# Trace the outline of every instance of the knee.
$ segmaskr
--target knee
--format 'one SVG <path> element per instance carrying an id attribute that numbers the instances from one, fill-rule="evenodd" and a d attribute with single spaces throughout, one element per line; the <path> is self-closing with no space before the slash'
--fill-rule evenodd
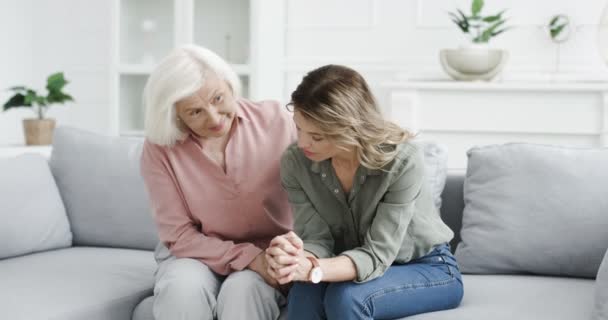
<path id="1" fill-rule="evenodd" d="M 215 276 L 207 266 L 196 260 L 190 259 L 176 259 L 169 264 L 164 272 L 155 285 L 155 294 L 157 298 L 170 300 L 175 303 L 186 304 L 194 300 L 201 302 L 205 300 L 200 298 L 209 295 L 215 295 L 213 291 L 217 291 L 217 285 Z"/>
<path id="2" fill-rule="evenodd" d="M 274 293 L 274 288 L 265 283 L 265 281 L 256 272 L 249 270 L 243 270 L 241 271 L 230 274 L 224 281 L 219 292 L 218 299 L 226 298 L 235 299 L 241 299 L 248 300 L 252 298 L 261 298 Z"/>
<path id="3" fill-rule="evenodd" d="M 325 312 L 326 312 L 328 319 L 339 319 L 345 315 L 355 315 L 360 318 L 363 316 L 370 314 L 370 310 L 366 308 L 362 297 L 357 294 L 357 284 L 350 282 L 331 283 L 328 287 L 324 299 Z"/>

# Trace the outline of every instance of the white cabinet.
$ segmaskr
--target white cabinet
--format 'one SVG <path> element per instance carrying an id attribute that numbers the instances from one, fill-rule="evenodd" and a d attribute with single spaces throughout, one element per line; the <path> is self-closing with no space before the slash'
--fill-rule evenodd
<path id="1" fill-rule="evenodd" d="M 243 96 L 254 100 L 263 99 L 281 99 L 283 95 L 285 42 L 285 6 L 283 0 L 113 0 L 113 38 L 112 103 L 113 133 L 123 135 L 140 135 L 143 129 L 143 114 L 142 95 L 144 86 L 148 76 L 158 62 L 175 47 L 183 44 L 192 43 L 209 48 L 229 62 L 240 77 L 243 85 Z"/>
<path id="2" fill-rule="evenodd" d="M 581 147 L 608 147 L 608 82 L 507 82 L 407 81 L 385 83 L 382 87 L 389 94 L 386 98 L 389 102 L 385 112 L 391 119 L 402 126 L 419 133 L 422 139 L 434 141 L 446 145 L 449 151 L 448 165 L 450 169 L 466 169 L 467 160 L 466 151 L 474 146 L 515 142 L 523 142 Z"/>

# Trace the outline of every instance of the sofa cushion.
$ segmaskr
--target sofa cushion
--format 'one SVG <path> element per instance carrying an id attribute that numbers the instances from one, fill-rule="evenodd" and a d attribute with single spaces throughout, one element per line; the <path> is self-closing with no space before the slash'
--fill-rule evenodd
<path id="1" fill-rule="evenodd" d="M 489 318 L 495 320 L 529 319 L 540 320 L 559 320 L 588 319 L 590 312 L 594 281 L 585 279 L 527 276 L 509 275 L 463 275 L 463 281 L 465 285 L 464 298 L 460 305 L 457 309 L 429 313 L 403 318 L 403 320 L 485 320 Z M 147 297 L 136 308 L 133 315 L 133 320 L 153 320 L 152 310 L 154 297 Z M 286 319 L 286 310 L 282 310 L 281 319 Z"/>
<path id="2" fill-rule="evenodd" d="M 608 149 L 584 149 L 515 143 L 511 144 L 472 148 L 468 153 L 469 160 L 464 186 L 464 198 L 465 204 L 461 234 L 462 240 L 455 251 L 463 273 L 531 273 L 549 275 L 575 276 L 595 278 L 608 243 L 608 195 Z"/>
<path id="3" fill-rule="evenodd" d="M 597 275 L 596 279 L 595 290 L 595 303 L 594 307 L 592 320 L 604 320 L 608 319 L 608 249 L 605 254 Z"/>
<path id="4" fill-rule="evenodd" d="M 440 209 L 442 204 L 442 197 L 441 199 L 442 192 L 445 186 L 447 174 L 447 168 L 448 152 L 445 146 L 428 141 L 422 141 L 414 143 L 422 147 L 424 156 L 425 172 L 427 181 L 430 188 L 434 203 L 437 208 Z"/>
<path id="5" fill-rule="evenodd" d="M 592 305 L 594 280 L 585 279 L 515 275 L 463 275 L 463 282 L 465 287 L 463 300 L 458 308 L 454 309 L 417 315 L 405 318 L 404 320 L 510 320 L 516 319 L 527 320 L 560 320 L 589 319 Z"/>
<path id="6" fill-rule="evenodd" d="M 62 127 L 55 130 L 50 165 L 64 202 L 74 237 L 74 245 L 118 247 L 153 250 L 158 240 L 156 229 L 153 223 L 149 200 L 139 168 L 140 158 L 143 143 L 142 139 L 130 138 L 108 137 L 80 130 Z"/>
<path id="7" fill-rule="evenodd" d="M 126 249 L 73 247 L 65 249 L 44 252 L 0 261 L 0 302 L 1 300 L 0 319 L 27 320 L 31 319 L 92 320 L 130 320 L 135 306 L 144 298 L 152 294 L 156 265 L 152 252 Z"/>
<path id="8" fill-rule="evenodd" d="M 72 237 L 70 227 L 63 204 L 46 159 L 39 154 L 26 154 L 0 160 L 0 259 L 41 251 L 72 246 Z"/>

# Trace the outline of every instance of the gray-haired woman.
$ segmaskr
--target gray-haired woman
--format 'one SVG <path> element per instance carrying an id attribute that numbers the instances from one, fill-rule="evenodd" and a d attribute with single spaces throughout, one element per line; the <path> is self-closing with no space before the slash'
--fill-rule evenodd
<path id="1" fill-rule="evenodd" d="M 155 298 L 153 312 L 156 320 L 169 319 L 276 319 L 286 299 L 279 290 L 279 284 L 268 273 L 263 253 L 272 238 L 292 228 L 292 218 L 286 196 L 280 185 L 279 166 L 281 152 L 295 139 L 295 131 L 288 112 L 273 101 L 252 102 L 239 97 L 240 87 L 239 79 L 226 62 L 209 50 L 197 46 L 189 45 L 175 50 L 162 60 L 150 76 L 145 88 L 146 117 L 145 121 L 146 139 L 141 160 L 142 174 L 149 193 L 161 242 L 156 251 L 156 257 L 159 264 L 154 290 Z"/>

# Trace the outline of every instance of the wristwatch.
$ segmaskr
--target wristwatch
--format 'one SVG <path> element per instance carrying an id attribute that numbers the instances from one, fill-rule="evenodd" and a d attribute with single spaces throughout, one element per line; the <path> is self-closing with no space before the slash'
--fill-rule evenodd
<path id="1" fill-rule="evenodd" d="M 310 272 L 309 275 L 309 281 L 315 284 L 320 283 L 323 278 L 323 272 L 318 261 L 315 257 L 309 256 L 306 257 L 311 261 L 313 267 Z"/>

